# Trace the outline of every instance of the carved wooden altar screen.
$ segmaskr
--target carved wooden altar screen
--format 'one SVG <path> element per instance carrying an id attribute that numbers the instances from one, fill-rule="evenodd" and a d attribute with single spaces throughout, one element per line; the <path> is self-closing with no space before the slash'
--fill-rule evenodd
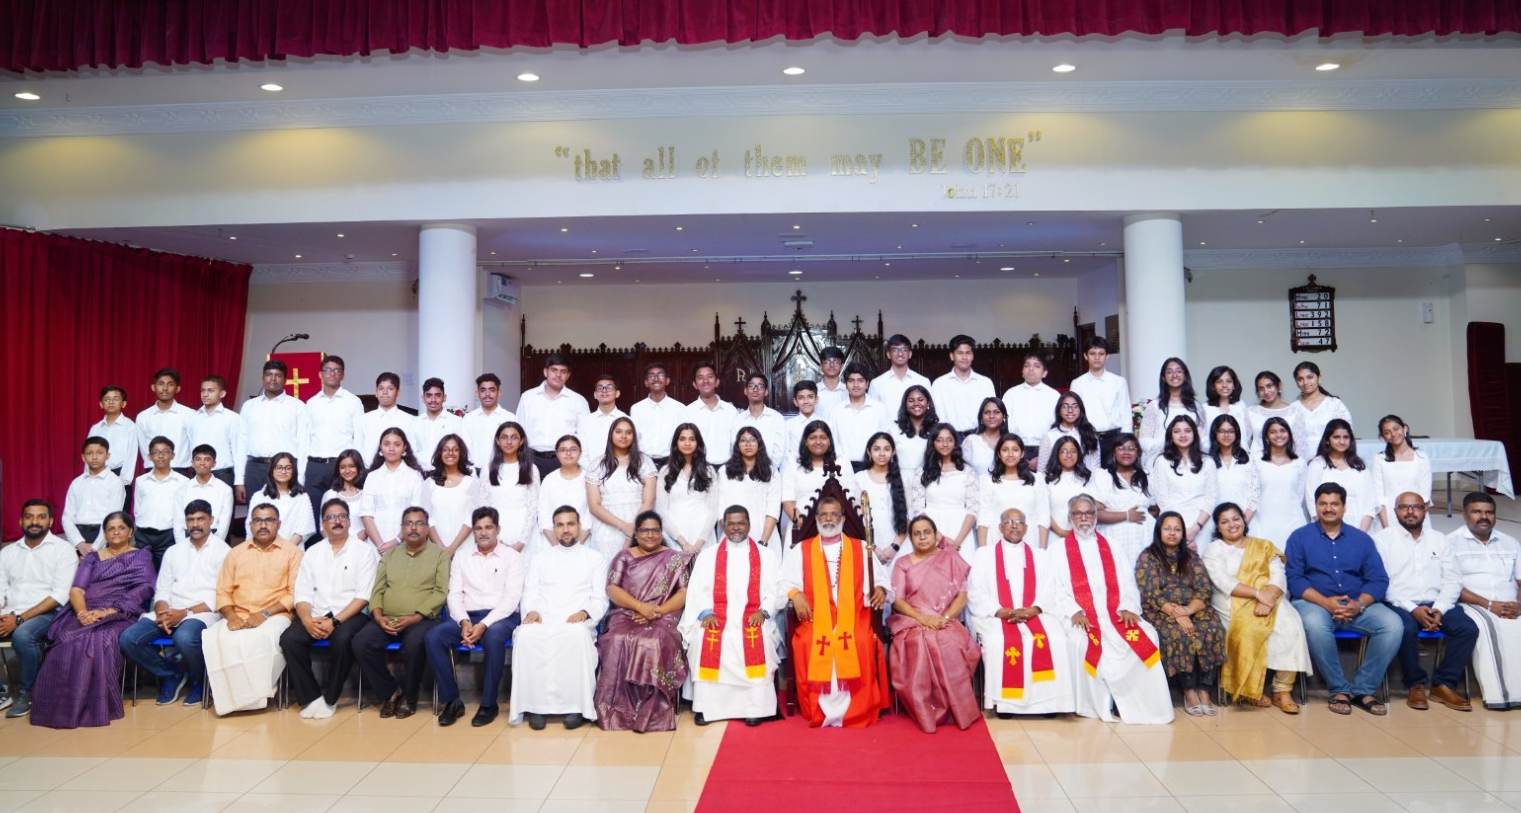
<path id="1" fill-rule="evenodd" d="M 791 388 L 799 380 L 820 378 L 820 354 L 825 347 L 838 347 L 845 353 L 847 365 L 858 361 L 868 368 L 872 378 L 888 367 L 882 314 L 879 310 L 874 333 L 865 333 L 860 315 L 850 320 L 852 331 L 842 335 L 832 310 L 824 324 L 811 323 L 803 311 L 807 297 L 799 291 L 792 297 L 794 308 L 789 322 L 774 326 L 766 312 L 753 334 L 745 329 L 749 323 L 742 317 L 734 319 L 735 333 L 724 337 L 719 314 L 715 313 L 713 340 L 705 346 L 650 347 L 641 342 L 627 348 L 576 348 L 566 343 L 557 348 L 537 348 L 527 342 L 526 314 L 522 319 L 522 390 L 541 384 L 544 359 L 553 352 L 567 358 L 572 370 L 571 388 L 589 398 L 597 375 L 609 372 L 620 385 L 619 407 L 625 411 L 648 394 L 643 384 L 646 365 L 657 361 L 666 365 L 671 378 L 669 395 L 687 403 L 696 398 L 691 371 L 700 360 L 717 365 L 721 382 L 719 396 L 739 406 L 745 403 L 743 384 L 750 371 L 761 371 L 771 380 L 768 405 L 784 413 L 792 413 Z M 1077 344 L 1070 335 L 1059 334 L 1053 342 L 1044 342 L 1037 333 L 1024 343 L 1009 343 L 997 338 L 976 346 L 974 369 L 992 379 L 997 394 L 1020 381 L 1024 355 L 1033 349 L 1047 358 L 1049 386 L 1064 390 L 1080 370 Z M 951 369 L 947 344 L 930 344 L 921 338 L 915 341 L 910 367 L 933 380 Z M 1074 309 L 1074 335 L 1077 315 Z"/>

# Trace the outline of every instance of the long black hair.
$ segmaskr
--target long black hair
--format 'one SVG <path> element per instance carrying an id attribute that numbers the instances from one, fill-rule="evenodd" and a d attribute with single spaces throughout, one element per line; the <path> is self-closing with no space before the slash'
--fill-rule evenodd
<path id="1" fill-rule="evenodd" d="M 1134 444 L 1139 452 L 1140 443 L 1138 438 L 1133 432 L 1122 432 L 1116 438 L 1109 459 L 1104 468 L 1111 476 L 1114 487 L 1121 490 L 1128 488 L 1138 488 L 1143 495 L 1150 496 L 1148 477 L 1138 458 L 1131 475 L 1131 483 L 1128 487 L 1118 475 L 1119 464 L 1114 450 L 1127 443 Z"/>
<path id="2" fill-rule="evenodd" d="M 1291 426 L 1283 417 L 1275 416 L 1266 420 L 1263 424 L 1261 432 L 1263 451 L 1262 461 L 1271 461 L 1271 448 L 1267 439 L 1268 429 L 1274 426 L 1282 426 L 1289 437 L 1285 447 L 1285 452 L 1290 460 L 1297 460 L 1298 456 L 1294 448 L 1295 442 Z"/>
<path id="3" fill-rule="evenodd" d="M 1001 452 L 1004 444 L 1012 441 L 1018 445 L 1022 454 L 1021 462 L 1017 467 L 1016 475 L 1026 485 L 1034 485 L 1035 479 L 1025 464 L 1023 455 L 1027 450 L 1027 445 L 1019 435 L 1006 431 L 1000 437 L 995 446 L 994 460 L 989 472 L 992 482 L 996 483 L 1001 482 L 1005 473 L 1004 464 L 1001 459 Z"/>
<path id="4" fill-rule="evenodd" d="M 537 470 L 532 462 L 525 430 L 517 421 L 506 421 L 498 427 L 493 437 L 491 458 L 488 468 L 488 478 L 491 486 L 501 486 L 499 471 L 505 461 L 505 456 L 498 442 L 503 433 L 510 428 L 518 432 L 522 442 L 518 452 L 518 474 L 517 485 L 530 485 Z"/>
<path id="5" fill-rule="evenodd" d="M 1320 394 L 1329 397 L 1336 397 L 1320 384 L 1319 380 L 1322 376 L 1321 371 L 1317 364 L 1307 360 L 1296 365 L 1294 369 L 1294 376 L 1297 385 L 1297 376 L 1302 371 L 1308 371 L 1314 374 L 1317 378 L 1317 389 Z"/>
<path id="6" fill-rule="evenodd" d="M 1165 511 L 1158 517 L 1153 530 L 1153 541 L 1143 550 L 1141 555 L 1149 555 L 1155 558 L 1158 563 L 1164 565 L 1173 565 L 1171 572 L 1175 574 L 1181 573 L 1187 568 L 1193 554 L 1187 543 L 1186 536 L 1187 523 L 1177 511 Z M 1184 539 L 1178 544 L 1175 555 L 1169 554 L 1162 540 L 1162 531 L 1164 523 L 1169 517 L 1176 518 L 1184 530 Z"/>
<path id="7" fill-rule="evenodd" d="M 687 460 L 678 448 L 678 441 L 683 431 L 690 429 L 696 441 L 696 446 L 689 461 L 692 469 L 690 480 L 693 490 L 707 492 L 713 484 L 714 467 L 706 461 L 706 446 L 699 427 L 695 423 L 685 422 L 678 425 L 673 434 L 666 466 L 667 470 L 664 479 L 664 490 L 669 493 L 678 479 L 681 472 L 686 466 Z"/>
<path id="8" fill-rule="evenodd" d="M 1197 473 L 1202 469 L 1203 457 L 1200 445 L 1198 426 L 1191 416 L 1185 414 L 1174 417 L 1167 425 L 1165 432 L 1164 445 L 1161 457 L 1167 460 L 1175 473 L 1181 473 L 1178 467 L 1186 456 L 1192 473 Z M 1193 430 L 1193 441 L 1186 450 L 1178 449 L 1172 438 L 1173 428 L 1180 422 L 1186 422 Z"/>
<path id="9" fill-rule="evenodd" d="M 977 428 L 973 434 L 979 434 L 987 428 L 983 421 L 983 414 L 987 406 L 991 403 L 996 407 L 1001 417 L 998 428 L 1000 436 L 1008 432 L 1008 416 L 1007 409 L 999 398 L 989 396 L 983 399 L 978 408 Z"/>
<path id="10" fill-rule="evenodd" d="M 288 452 L 279 452 L 270 458 L 266 485 L 263 490 L 266 497 L 273 500 L 279 498 L 279 492 L 274 473 L 275 468 L 282 459 L 289 461 L 292 469 L 292 477 L 288 486 L 289 494 L 293 496 L 305 494 L 305 489 L 301 486 L 295 456 Z"/>
<path id="11" fill-rule="evenodd" d="M 798 462 L 801 469 L 806 472 L 812 472 L 812 455 L 808 449 L 808 437 L 817 431 L 823 431 L 830 441 L 829 448 L 822 457 L 824 470 L 838 469 L 837 456 L 832 432 L 827 422 L 823 420 L 815 419 L 806 424 L 800 436 L 798 455 Z"/>
<path id="12" fill-rule="evenodd" d="M 1227 405 L 1238 403 L 1241 398 L 1242 388 L 1241 379 L 1232 368 L 1226 365 L 1220 365 L 1212 369 L 1207 376 L 1206 385 L 1206 394 L 1205 399 L 1207 404 L 1218 406 L 1217 401 L 1218 396 L 1215 387 L 1219 380 L 1226 375 L 1230 376 L 1233 388 L 1227 397 Z"/>
<path id="13" fill-rule="evenodd" d="M 1097 433 L 1086 415 L 1086 408 L 1082 397 L 1074 392 L 1069 391 L 1062 394 L 1056 403 L 1053 421 L 1051 428 L 1060 428 L 1062 422 L 1061 415 L 1061 408 L 1064 401 L 1071 400 L 1077 404 L 1079 415 L 1074 424 L 1079 436 L 1079 444 L 1080 456 L 1097 452 L 1100 447 Z"/>
<path id="14" fill-rule="evenodd" d="M 339 454 L 335 462 L 333 486 L 342 486 L 343 483 L 338 473 L 342 463 L 346 460 L 354 464 L 357 474 L 353 484 L 356 489 L 362 489 L 369 470 L 360 453 L 357 449 L 349 448 Z"/>
<path id="15" fill-rule="evenodd" d="M 374 471 L 384 464 L 384 457 L 379 447 L 384 443 L 386 437 L 394 435 L 401 439 L 403 446 L 403 451 L 401 460 L 403 464 L 420 473 L 422 471 L 405 431 L 398 427 L 389 427 L 382 434 L 370 470 Z"/>
<path id="16" fill-rule="evenodd" d="M 745 426 L 737 430 L 733 451 L 725 466 L 724 472 L 729 480 L 738 481 L 748 478 L 758 482 L 770 482 L 773 473 L 766 444 L 763 437 L 757 428 L 752 426 Z M 737 451 L 739 438 L 748 434 L 753 437 L 757 444 L 757 454 L 754 466 L 747 473 L 743 458 Z"/>
<path id="17" fill-rule="evenodd" d="M 472 466 L 466 445 L 462 437 L 458 434 L 450 433 L 441 438 L 436 446 L 431 459 L 431 476 L 436 485 L 444 486 L 447 481 L 447 474 L 442 458 L 442 451 L 445 443 L 451 439 L 456 443 L 459 450 L 458 470 L 462 473 L 467 473 L 471 471 Z"/>
<path id="18" fill-rule="evenodd" d="M 879 440 L 885 440 L 893 451 L 889 456 L 887 467 L 887 480 L 892 506 L 893 529 L 895 533 L 906 534 L 908 530 L 907 506 L 905 488 L 896 453 L 896 445 L 890 433 L 878 431 L 869 438 L 866 446 L 868 460 L 870 456 L 869 450 Z"/>
<path id="19" fill-rule="evenodd" d="M 1201 411 L 1198 406 L 1195 389 L 1192 380 L 1191 373 L 1186 363 L 1179 357 L 1170 357 L 1163 362 L 1159 372 L 1159 394 L 1156 404 L 1165 416 L 1168 412 L 1171 396 L 1170 388 L 1166 382 L 1166 370 L 1169 365 L 1175 363 L 1181 367 L 1185 379 L 1179 389 L 1179 398 L 1186 410 L 1197 413 Z"/>
<path id="20" fill-rule="evenodd" d="M 928 438 L 932 427 L 940 422 L 930 390 L 922 385 L 916 384 L 906 388 L 902 397 L 896 419 L 896 424 L 902 434 L 909 438 L 921 437 Z M 923 417 L 920 431 L 916 433 L 913 428 L 912 420 L 907 411 L 906 405 L 908 396 L 916 390 L 925 396 L 927 404 L 927 410 Z"/>
<path id="21" fill-rule="evenodd" d="M 1353 439 L 1344 455 L 1344 459 L 1350 469 L 1361 471 L 1366 470 L 1366 464 L 1357 453 L 1356 446 L 1350 423 L 1346 419 L 1336 418 L 1328 422 L 1317 449 L 1316 456 L 1320 458 L 1330 467 L 1331 463 L 1330 457 L 1331 451 L 1329 444 L 1331 436 L 1336 430 L 1345 430 Z"/>
<path id="22" fill-rule="evenodd" d="M 942 464 L 938 453 L 934 447 L 934 441 L 944 431 L 950 433 L 953 440 L 958 438 L 955 428 L 948 423 L 941 422 L 935 425 L 929 436 L 930 441 L 926 446 L 920 475 L 921 485 L 927 486 L 940 480 Z M 957 471 L 963 471 L 966 465 L 959 441 L 953 444 L 950 455 L 950 459 Z"/>
<path id="23" fill-rule="evenodd" d="M 1218 468 L 1222 463 L 1222 458 L 1217 437 L 1217 433 L 1222 426 L 1229 425 L 1233 428 L 1236 434 L 1236 440 L 1232 446 L 1232 459 L 1238 463 L 1249 463 L 1249 457 L 1243 447 L 1242 438 L 1242 431 L 1238 421 L 1232 416 L 1228 414 L 1220 414 L 1211 424 L 1209 429 L 1211 445 L 1210 456 Z"/>
<path id="24" fill-rule="evenodd" d="M 1049 484 L 1055 483 L 1059 480 L 1063 470 L 1059 461 L 1060 451 L 1065 444 L 1070 444 L 1077 448 L 1077 459 L 1073 469 L 1074 474 L 1085 484 L 1091 479 L 1092 472 L 1087 468 L 1084 455 L 1077 439 L 1067 435 L 1062 435 L 1053 442 L 1052 450 L 1048 458 L 1045 474 L 1045 481 Z"/>
<path id="25" fill-rule="evenodd" d="M 601 465 L 602 475 L 600 479 L 604 481 L 611 477 L 618 467 L 617 452 L 612 440 L 613 432 L 621 422 L 629 425 L 632 436 L 631 444 L 628 451 L 628 463 L 625 476 L 632 482 L 641 482 L 640 472 L 643 458 L 639 445 L 637 430 L 631 419 L 625 416 L 617 418 L 610 424 Z"/>
<path id="26" fill-rule="evenodd" d="M 1413 450 L 1418 449 L 1409 435 L 1409 426 L 1398 416 L 1393 414 L 1389 414 L 1380 419 L 1377 424 L 1380 435 L 1386 423 L 1391 422 L 1397 423 L 1406 430 L 1405 444 Z M 1385 444 L 1384 455 L 1386 462 L 1395 462 L 1395 453 L 1392 445 L 1387 442 Z"/>

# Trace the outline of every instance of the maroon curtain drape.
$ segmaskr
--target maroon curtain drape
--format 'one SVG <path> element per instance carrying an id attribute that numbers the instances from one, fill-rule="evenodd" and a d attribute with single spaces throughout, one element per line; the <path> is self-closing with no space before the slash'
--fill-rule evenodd
<path id="1" fill-rule="evenodd" d="M 227 378 L 230 393 L 238 392 L 251 266 L 201 258 L 169 254 L 47 234 L 0 229 L 0 349 L 0 387 L 0 459 L 3 463 L 3 503 L 0 527 L 6 541 L 19 537 L 20 504 L 34 496 L 51 500 L 60 515 L 68 484 L 82 469 L 79 448 L 89 426 L 100 419 L 99 389 L 116 383 L 128 391 L 128 418 L 153 404 L 152 376 L 160 367 L 175 367 L 184 377 L 179 401 L 193 408 L 199 407 L 199 380 L 208 374 Z"/>
<path id="2" fill-rule="evenodd" d="M 88 67 L 132 67 L 327 55 L 346 56 L 417 49 L 438 51 L 568 44 L 585 47 L 607 44 L 744 42 L 770 39 L 807 40 L 826 35 L 848 40 L 866 36 L 1110 35 L 1182 31 L 1190 35 L 1274 33 L 1293 36 L 1314 29 L 1322 36 L 1351 32 L 1368 35 L 1485 34 L 1521 31 L 1521 0 L 0 0 L 0 70 L 65 71 Z"/>

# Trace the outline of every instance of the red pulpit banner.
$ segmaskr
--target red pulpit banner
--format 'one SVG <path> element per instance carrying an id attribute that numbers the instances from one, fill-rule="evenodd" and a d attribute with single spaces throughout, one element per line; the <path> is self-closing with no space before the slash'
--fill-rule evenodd
<path id="1" fill-rule="evenodd" d="M 281 352 L 270 355 L 269 360 L 281 360 L 287 365 L 286 392 L 301 401 L 306 401 L 321 389 L 319 371 L 326 354 L 317 350 L 313 352 Z"/>

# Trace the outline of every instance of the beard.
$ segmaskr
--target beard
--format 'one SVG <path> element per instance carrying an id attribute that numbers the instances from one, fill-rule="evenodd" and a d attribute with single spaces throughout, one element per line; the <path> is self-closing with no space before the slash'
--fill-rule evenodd
<path id="1" fill-rule="evenodd" d="M 830 538 L 842 535 L 843 523 L 821 523 L 817 525 L 821 537 Z"/>

